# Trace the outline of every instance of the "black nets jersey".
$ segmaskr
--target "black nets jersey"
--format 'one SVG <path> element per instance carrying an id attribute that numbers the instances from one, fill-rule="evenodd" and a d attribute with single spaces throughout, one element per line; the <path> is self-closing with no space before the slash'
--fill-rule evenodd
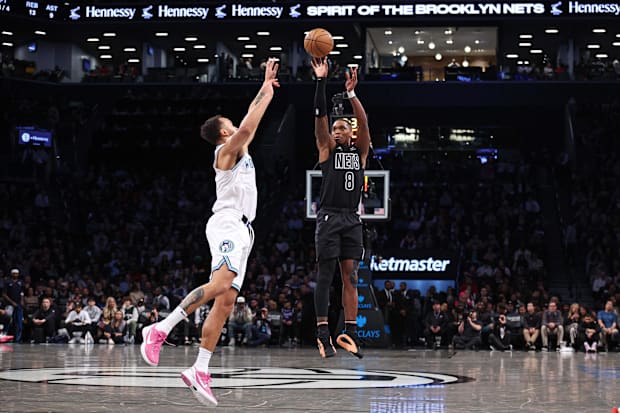
<path id="1" fill-rule="evenodd" d="M 337 145 L 330 154 L 328 160 L 320 164 L 322 175 L 322 180 L 320 192 L 320 202 L 319 209 L 324 208 L 350 209 L 352 211 L 357 211 L 360 202 L 363 185 L 364 173 L 360 152 L 358 148 L 354 146 L 347 146 Z"/>

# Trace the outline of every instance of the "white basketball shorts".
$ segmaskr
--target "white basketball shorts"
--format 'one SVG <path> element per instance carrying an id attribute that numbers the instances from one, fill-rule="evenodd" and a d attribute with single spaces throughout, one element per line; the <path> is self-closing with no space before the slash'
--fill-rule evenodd
<path id="1" fill-rule="evenodd" d="M 206 225 L 206 235 L 212 257 L 212 263 L 211 274 L 218 269 L 225 263 L 230 271 L 234 272 L 236 275 L 231 286 L 240 291 L 245 276 L 247 265 L 247 261 L 253 245 L 254 239 L 254 233 L 251 225 L 247 224 L 242 221 L 242 215 L 232 211 L 220 211 L 211 216 Z"/>

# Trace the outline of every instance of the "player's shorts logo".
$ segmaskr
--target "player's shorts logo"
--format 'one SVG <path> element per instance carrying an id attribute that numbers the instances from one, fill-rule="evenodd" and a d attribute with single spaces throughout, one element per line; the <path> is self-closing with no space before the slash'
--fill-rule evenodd
<path id="1" fill-rule="evenodd" d="M 229 253 L 233 251 L 234 247 L 234 243 L 230 240 L 225 240 L 220 243 L 219 248 L 220 252 L 225 253 Z"/>

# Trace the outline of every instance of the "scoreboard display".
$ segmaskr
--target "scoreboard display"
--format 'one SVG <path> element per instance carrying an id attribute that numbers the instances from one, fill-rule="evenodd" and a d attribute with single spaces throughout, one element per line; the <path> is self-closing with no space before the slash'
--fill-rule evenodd
<path id="1" fill-rule="evenodd" d="M 50 0 L 45 1 L 29 0 L 0 0 L 0 16 L 14 16 L 36 18 L 41 18 L 51 20 L 64 20 L 66 16 L 66 7 L 63 2 Z"/>

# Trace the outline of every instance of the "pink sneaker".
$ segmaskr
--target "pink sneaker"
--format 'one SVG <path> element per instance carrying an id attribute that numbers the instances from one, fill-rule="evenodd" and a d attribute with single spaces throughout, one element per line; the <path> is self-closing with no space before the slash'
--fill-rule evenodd
<path id="1" fill-rule="evenodd" d="M 157 366 L 159 362 L 159 356 L 162 344 L 163 344 L 167 336 L 167 334 L 161 331 L 156 328 L 157 323 L 143 328 L 142 333 L 143 341 L 141 345 L 141 353 L 145 362 L 152 366 Z"/>
<path id="2" fill-rule="evenodd" d="M 217 406 L 218 403 L 210 388 L 211 378 L 210 374 L 197 370 L 192 366 L 181 373 L 181 377 L 184 382 L 192 391 L 197 399 L 202 403 L 209 406 L 213 405 Z"/>

